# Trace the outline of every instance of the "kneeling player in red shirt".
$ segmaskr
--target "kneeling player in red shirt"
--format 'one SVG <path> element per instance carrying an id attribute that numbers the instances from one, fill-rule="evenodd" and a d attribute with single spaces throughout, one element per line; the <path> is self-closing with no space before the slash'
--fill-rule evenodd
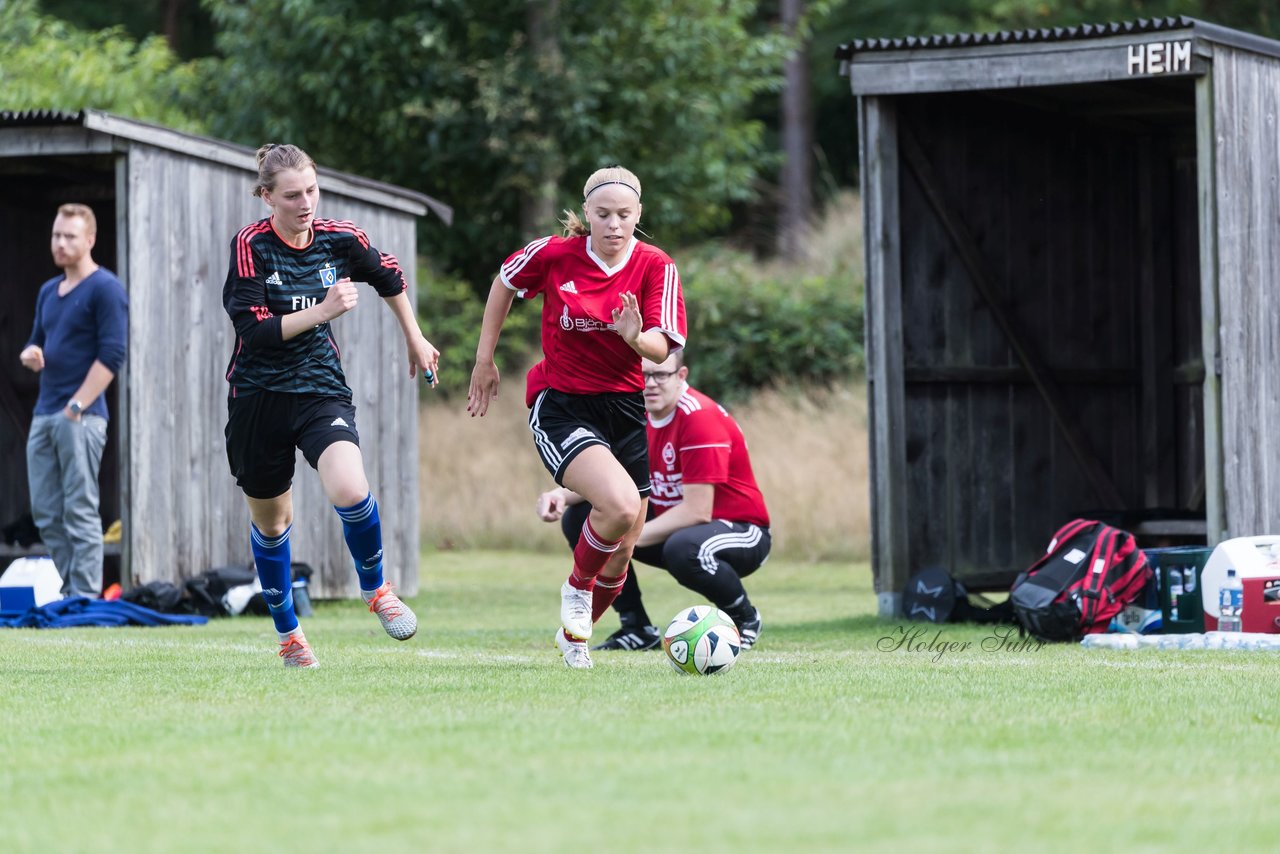
<path id="1" fill-rule="evenodd" d="M 743 434 L 732 417 L 715 400 L 689 387 L 682 353 L 675 353 L 659 364 L 646 359 L 642 361 L 651 487 L 650 514 L 635 545 L 633 559 L 668 570 L 682 585 L 697 592 L 733 618 L 739 629 L 745 649 L 755 644 L 761 628 L 760 614 L 750 601 L 741 580 L 766 562 L 771 546 L 768 511 L 753 474 Z M 646 614 L 635 574 L 630 571 L 613 607 L 619 612 L 621 628 L 595 649 L 641 650 L 657 646 L 661 636 Z M 538 501 L 538 515 L 546 521 L 560 520 L 567 539 L 575 546 L 590 508 L 580 495 L 562 487 L 542 494 Z"/>

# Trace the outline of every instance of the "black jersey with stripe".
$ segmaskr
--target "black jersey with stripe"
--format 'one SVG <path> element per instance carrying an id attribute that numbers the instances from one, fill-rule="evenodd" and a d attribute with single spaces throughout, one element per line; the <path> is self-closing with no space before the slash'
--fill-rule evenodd
<path id="1" fill-rule="evenodd" d="M 406 289 L 407 281 L 397 259 L 372 247 L 363 231 L 349 221 L 313 220 L 311 242 L 301 249 L 288 245 L 275 231 L 268 217 L 243 228 L 231 242 L 231 259 L 222 299 L 236 332 L 235 346 L 226 373 L 232 397 L 263 391 L 332 395 L 350 400 L 352 396 L 341 367 L 340 352 L 329 323 L 320 324 L 285 342 L 281 332 L 281 317 L 322 302 L 329 286 L 344 278 L 370 283 L 380 296 L 392 297 Z"/>

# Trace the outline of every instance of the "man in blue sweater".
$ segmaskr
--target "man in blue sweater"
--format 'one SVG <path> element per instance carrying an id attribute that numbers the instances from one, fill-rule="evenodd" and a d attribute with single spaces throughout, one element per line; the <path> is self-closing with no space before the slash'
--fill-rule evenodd
<path id="1" fill-rule="evenodd" d="M 21 364 L 40 375 L 39 392 L 27 446 L 27 467 L 33 518 L 63 580 L 63 595 L 98 598 L 102 588 L 103 550 L 99 500 L 98 474 L 107 434 L 108 409 L 103 394 L 123 364 L 126 353 L 127 299 L 123 286 L 112 272 L 95 264 L 91 254 L 96 238 L 96 218 L 89 206 L 66 203 L 59 208 L 52 230 L 51 248 L 54 262 L 64 272 L 45 283 L 38 294 L 32 336 L 20 356 Z"/>

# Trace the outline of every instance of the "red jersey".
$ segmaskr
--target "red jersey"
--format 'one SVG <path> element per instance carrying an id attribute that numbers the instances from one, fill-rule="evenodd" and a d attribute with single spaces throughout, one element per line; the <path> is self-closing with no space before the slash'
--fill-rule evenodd
<path id="1" fill-rule="evenodd" d="M 642 331 L 659 330 L 669 339 L 673 352 L 684 346 L 686 331 L 685 309 L 676 265 L 662 250 L 633 238 L 615 267 L 610 267 L 590 249 L 587 235 L 564 238 L 553 236 L 537 239 L 509 257 L 500 269 L 500 279 L 521 298 L 543 295 L 541 339 L 545 358 L 529 372 L 526 400 L 528 405 L 547 386 L 568 394 L 642 391 L 641 358 L 613 331 L 612 310 L 621 308 L 621 293 L 632 292 L 637 298 L 642 316 Z"/>
<path id="2" fill-rule="evenodd" d="M 769 518 L 763 497 L 754 477 L 744 437 L 734 419 L 716 401 L 686 385 L 672 413 L 658 422 L 649 416 L 647 431 L 652 490 L 650 502 L 656 517 L 683 500 L 685 483 L 709 483 L 714 485 L 712 518 L 768 527 Z"/>

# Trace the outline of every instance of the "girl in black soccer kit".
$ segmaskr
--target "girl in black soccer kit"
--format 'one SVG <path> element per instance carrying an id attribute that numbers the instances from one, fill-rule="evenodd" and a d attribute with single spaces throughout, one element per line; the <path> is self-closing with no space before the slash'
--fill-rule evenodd
<path id="1" fill-rule="evenodd" d="M 356 307 L 359 293 L 352 279 L 369 282 L 390 307 L 406 339 L 410 379 L 420 371 L 434 386 L 439 353 L 422 335 L 406 293 L 407 282 L 396 258 L 373 249 L 363 231 L 350 222 L 315 219 L 319 193 L 314 161 L 296 146 L 270 144 L 257 151 L 259 178 L 254 191 L 272 210 L 271 216 L 243 228 L 232 241 L 230 266 L 223 294 L 224 306 L 236 330 L 236 342 L 227 373 L 229 389 L 226 441 L 231 471 L 245 494 L 251 516 L 251 546 L 263 591 L 280 638 L 280 654 L 286 667 L 314 667 L 319 665 L 300 627 L 293 607 L 289 540 L 293 516 L 291 488 L 296 447 L 318 473 L 325 492 L 341 519 L 365 601 L 391 637 L 405 641 L 416 633 L 416 616 L 383 580 L 380 516 L 365 475 L 350 388 L 346 383 L 329 322 Z"/>
<path id="2" fill-rule="evenodd" d="M 488 296 L 469 392 L 468 411 L 482 417 L 497 394 L 500 377 L 493 358 L 500 331 L 514 297 L 543 296 L 541 339 L 544 358 L 528 375 L 526 389 L 530 428 L 543 463 L 556 481 L 586 498 L 593 506 L 573 555 L 573 569 L 561 589 L 561 626 L 554 638 L 567 667 L 592 667 L 586 643 L 595 622 L 622 588 L 631 551 L 644 522 L 649 486 L 641 356 L 660 362 L 685 343 L 686 325 L 683 298 L 675 265 L 663 251 L 634 237 L 641 212 L 639 179 L 621 166 L 595 171 L 583 186 L 583 222 L 575 212 L 566 212 L 566 237 L 543 237 L 511 255 L 501 267 Z"/>

